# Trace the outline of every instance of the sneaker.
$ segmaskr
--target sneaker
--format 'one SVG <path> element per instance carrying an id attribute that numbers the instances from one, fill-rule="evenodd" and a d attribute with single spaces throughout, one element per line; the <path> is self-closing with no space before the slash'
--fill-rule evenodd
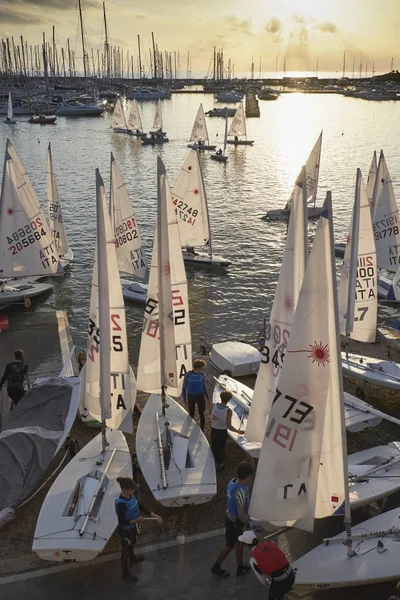
<path id="1" fill-rule="evenodd" d="M 122 576 L 124 580 L 128 581 L 129 582 L 136 583 L 139 581 L 137 577 L 135 575 L 131 574 L 128 573 L 128 574 Z"/>
<path id="2" fill-rule="evenodd" d="M 139 555 L 135 554 L 131 559 L 130 562 L 130 564 L 135 564 L 143 561 L 144 560 L 144 556 L 143 555 Z"/>
<path id="3" fill-rule="evenodd" d="M 242 576 L 242 575 L 247 572 L 252 568 L 249 566 L 239 566 L 237 567 L 236 576 L 238 577 Z"/>
<path id="4" fill-rule="evenodd" d="M 211 572 L 215 575 L 221 578 L 225 578 L 229 576 L 229 572 L 221 568 L 221 566 L 219 565 L 214 564 L 212 568 L 211 567 Z"/>

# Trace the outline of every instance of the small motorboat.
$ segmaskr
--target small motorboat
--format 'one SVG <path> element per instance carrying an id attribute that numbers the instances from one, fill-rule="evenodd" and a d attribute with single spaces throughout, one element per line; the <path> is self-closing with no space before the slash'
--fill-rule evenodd
<path id="1" fill-rule="evenodd" d="M 166 136 L 166 132 L 150 132 L 149 136 L 143 135 L 145 136 L 140 137 L 141 142 L 145 145 L 152 145 L 161 144 L 169 142 L 169 140 Z"/>
<path id="2" fill-rule="evenodd" d="M 227 91 L 221 92 L 215 95 L 216 100 L 219 102 L 235 103 L 241 101 L 243 97 L 244 96 L 240 93 L 233 90 L 231 91 Z"/>
<path id="3" fill-rule="evenodd" d="M 210 110 L 205 113 L 206 114 L 210 117 L 224 117 L 229 116 L 227 117 L 232 117 L 236 114 L 236 109 L 232 108 L 225 107 L 223 108 L 214 108 Z"/>
<path id="4" fill-rule="evenodd" d="M 49 124 L 56 124 L 57 118 L 56 116 L 52 116 L 40 115 L 38 116 L 32 116 L 28 121 L 29 123 L 34 124 L 46 125 Z"/>

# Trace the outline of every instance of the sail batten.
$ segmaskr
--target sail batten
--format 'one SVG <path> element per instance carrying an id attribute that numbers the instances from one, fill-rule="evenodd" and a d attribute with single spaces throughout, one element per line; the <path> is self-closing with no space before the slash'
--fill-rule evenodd
<path id="1" fill-rule="evenodd" d="M 180 241 L 177 217 L 172 201 L 164 165 L 158 158 L 158 215 L 152 255 L 138 366 L 138 388 L 149 393 L 159 393 L 162 385 L 167 386 L 167 394 L 174 396 L 180 396 L 184 376 L 191 367 L 191 336 L 189 314 L 187 282 Z M 160 352 L 160 343 L 163 344 L 161 361 Z M 161 339 L 160 332 L 161 325 L 163 327 Z"/>

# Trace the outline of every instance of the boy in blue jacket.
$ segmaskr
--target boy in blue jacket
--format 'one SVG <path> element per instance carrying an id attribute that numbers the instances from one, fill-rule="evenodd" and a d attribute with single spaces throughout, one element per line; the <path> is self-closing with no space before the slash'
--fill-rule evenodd
<path id="1" fill-rule="evenodd" d="M 197 404 L 200 420 L 200 426 L 203 432 L 204 431 L 205 423 L 205 416 L 206 398 L 209 402 L 209 397 L 205 383 L 205 377 L 203 371 L 206 364 L 203 360 L 198 359 L 194 361 L 192 370 L 187 372 L 184 378 L 182 393 L 183 402 L 188 405 L 188 413 L 194 420 L 196 404 Z"/>

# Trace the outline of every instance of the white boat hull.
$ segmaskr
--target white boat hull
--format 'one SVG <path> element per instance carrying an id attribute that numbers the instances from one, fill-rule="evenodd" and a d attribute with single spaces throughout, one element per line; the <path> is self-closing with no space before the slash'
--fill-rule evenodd
<path id="1" fill-rule="evenodd" d="M 124 299 L 142 303 L 146 303 L 147 293 L 147 285 L 136 281 L 132 281 L 121 279 L 122 292 Z"/>
<path id="2" fill-rule="evenodd" d="M 166 417 L 162 416 L 161 405 L 161 396 L 157 394 L 150 394 L 139 421 L 136 436 L 136 455 L 142 473 L 155 499 L 165 507 L 180 507 L 208 502 L 216 493 L 216 479 L 215 466 L 212 453 L 206 437 L 197 424 L 177 402 L 168 396 L 167 401 Z M 158 430 L 156 414 L 158 414 L 160 433 L 165 443 L 165 424 L 167 419 L 172 439 L 172 449 L 169 464 L 166 463 L 166 473 L 167 487 L 164 487 L 161 472 L 161 464 L 157 442 L 158 436 Z M 178 448 L 181 441 L 184 447 Z"/>
<path id="3" fill-rule="evenodd" d="M 349 354 L 347 360 L 345 352 L 342 352 L 342 366 L 344 374 L 359 380 L 374 384 L 375 385 L 389 389 L 400 390 L 400 366 L 396 363 L 392 361 L 384 361 L 379 359 L 353 354 Z"/>
<path id="4" fill-rule="evenodd" d="M 228 390 L 233 394 L 233 398 L 229 401 L 228 405 L 232 412 L 232 424 L 237 429 L 245 430 L 252 399 L 253 395 L 253 389 L 234 379 L 226 375 L 220 375 L 214 388 L 212 400 L 214 404 L 219 402 L 219 396 L 221 391 Z M 382 418 L 368 411 L 369 405 L 365 402 L 345 392 L 344 394 L 346 431 L 357 432 L 370 428 L 377 426 L 381 422 Z M 235 432 L 228 431 L 228 434 L 235 443 L 248 454 L 252 457 L 258 458 L 260 454 L 261 444 L 249 441 L 244 435 L 240 435 Z M 356 454 L 353 462 L 358 460 L 359 453 Z"/>
<path id="5" fill-rule="evenodd" d="M 7 281 L 4 285 L 0 285 L 0 306 L 5 306 L 10 304 L 23 302 L 27 299 L 30 299 L 49 292 L 53 291 L 53 286 L 46 283 L 38 283 L 33 280 L 25 279 L 21 281 L 13 280 Z"/>
<path id="6" fill-rule="evenodd" d="M 117 526 L 117 519 L 114 503 L 121 490 L 115 479 L 120 476 L 132 478 L 132 464 L 129 449 L 123 433 L 119 431 L 107 430 L 107 438 L 109 445 L 103 456 L 101 449 L 102 437 L 100 433 L 71 460 L 52 485 L 41 508 L 35 531 L 32 549 L 41 559 L 53 561 L 81 561 L 92 560 L 102 551 Z M 79 532 L 83 526 L 92 499 L 104 471 L 108 465 L 108 469 L 102 485 L 104 492 L 100 504 L 94 511 L 94 516 L 88 520 L 82 536 Z M 95 463 L 102 460 L 100 465 Z M 80 481 L 81 487 L 77 488 Z"/>
<path id="7" fill-rule="evenodd" d="M 202 267 L 206 266 L 213 267 L 227 267 L 232 263 L 221 256 L 213 254 L 211 257 L 207 252 L 196 251 L 196 255 L 192 254 L 183 249 L 183 254 L 184 262 L 193 266 L 197 266 Z"/>
<path id="8" fill-rule="evenodd" d="M 263 220 L 272 221 L 289 221 L 290 214 L 290 210 L 280 209 L 275 209 L 267 212 L 267 213 Z M 319 218 L 322 213 L 323 207 L 308 207 L 308 219 L 315 219 Z"/>
<path id="9" fill-rule="evenodd" d="M 210 356 L 211 364 L 220 372 L 233 377 L 243 377 L 249 375 L 255 375 L 258 371 L 261 359 L 261 354 L 257 349 L 250 345 L 242 342 L 229 341 L 212 345 Z"/>
<path id="10" fill-rule="evenodd" d="M 400 530 L 400 508 L 383 513 L 352 528 L 353 535 L 369 532 L 379 532 L 379 536 L 355 541 L 353 545 L 359 544 L 357 554 L 348 559 L 346 548 L 341 541 L 345 537 L 344 532 L 333 538 L 338 541 L 322 544 L 296 561 L 292 565 L 296 573 L 295 592 L 304 592 L 319 589 L 339 588 L 364 585 L 393 580 L 400 578 L 400 564 L 398 558 L 399 548 L 398 535 L 383 535 L 383 532 L 393 528 Z M 383 545 L 379 552 L 376 549 L 379 540 Z"/>
<path id="11" fill-rule="evenodd" d="M 363 474 L 363 480 L 349 484 L 350 490 L 350 500 L 352 508 L 357 508 L 364 505 L 381 500 L 400 490 L 400 452 L 396 443 L 392 443 L 387 445 L 370 448 L 348 456 L 349 475 L 359 476 Z M 385 468 L 374 473 L 368 478 L 368 471 L 377 467 L 385 463 Z"/>
<path id="12" fill-rule="evenodd" d="M 378 281 L 378 297 L 381 302 L 385 302 L 385 304 L 400 304 L 400 299 L 395 298 L 388 298 L 388 295 L 392 287 L 393 281 L 391 278 L 383 276 L 382 274 L 379 274 Z"/>

